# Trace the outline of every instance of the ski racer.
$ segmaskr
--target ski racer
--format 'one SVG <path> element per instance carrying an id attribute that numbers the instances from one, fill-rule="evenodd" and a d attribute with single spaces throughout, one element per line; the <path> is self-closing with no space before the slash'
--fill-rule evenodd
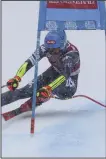
<path id="1" fill-rule="evenodd" d="M 78 81 L 78 77 L 80 70 L 80 58 L 78 49 L 72 44 L 67 40 L 67 38 L 66 34 L 64 30 L 52 31 L 48 32 L 44 40 L 44 44 L 39 47 L 39 62 L 42 58 L 47 57 L 51 65 L 47 70 L 37 77 L 37 86 L 36 105 L 38 106 L 47 101 L 51 98 L 52 95 L 55 95 L 60 98 L 64 100 L 70 98 L 76 93 Z M 34 80 L 33 80 L 25 86 L 22 88 L 18 89 L 19 83 L 21 82 L 22 78 L 25 74 L 28 71 L 35 65 L 36 61 L 36 50 L 23 64 L 18 70 L 16 74 L 12 79 L 8 80 L 7 85 L 9 91 L 6 92 L 1 94 L 1 106 L 7 105 L 20 99 L 30 98 L 23 104 L 24 108 L 28 109 L 27 108 L 31 110 L 32 103 L 33 89 Z M 55 81 L 53 88 L 49 85 Z"/>

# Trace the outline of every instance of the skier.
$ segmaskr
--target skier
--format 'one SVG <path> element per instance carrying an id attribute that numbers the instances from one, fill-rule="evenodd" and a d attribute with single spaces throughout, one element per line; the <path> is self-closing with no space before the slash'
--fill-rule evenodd
<path id="1" fill-rule="evenodd" d="M 39 62 L 43 57 L 47 57 L 51 65 L 47 70 L 40 75 L 38 76 L 37 83 L 37 88 L 36 105 L 38 106 L 47 101 L 51 98 L 52 95 L 55 95 L 62 99 L 71 98 L 75 93 L 77 89 L 77 85 L 78 77 L 80 70 L 80 58 L 78 49 L 67 40 L 67 37 L 65 31 L 50 31 L 46 36 L 44 40 L 44 44 L 39 47 Z M 33 90 L 33 86 L 34 80 L 33 80 L 24 87 L 19 89 L 17 89 L 22 78 L 28 70 L 32 68 L 35 65 L 36 61 L 36 50 L 24 63 L 19 69 L 14 77 L 7 82 L 7 86 L 9 90 L 9 91 L 6 92 L 1 94 L 1 106 L 7 105 L 20 99 L 31 98 L 23 104 L 24 108 L 24 110 L 30 109 L 31 111 L 32 102 Z M 53 82 L 54 80 L 58 80 L 55 84 L 55 88 L 53 89 L 51 88 L 49 84 Z M 62 75 L 66 79 L 62 81 L 63 80 L 59 79 Z"/>

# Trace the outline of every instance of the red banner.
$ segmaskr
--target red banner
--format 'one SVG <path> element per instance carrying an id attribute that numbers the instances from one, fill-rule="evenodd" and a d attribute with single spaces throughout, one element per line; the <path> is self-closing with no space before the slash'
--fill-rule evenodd
<path id="1" fill-rule="evenodd" d="M 73 0 L 75 1 L 72 0 L 68 1 L 70 0 L 65 1 L 67 0 L 63 1 L 59 1 L 61 0 L 55 1 L 56 0 L 52 1 L 48 1 L 47 4 L 47 8 L 53 8 L 68 9 L 97 9 L 97 0 L 82 0 L 84 1 L 80 0 Z"/>

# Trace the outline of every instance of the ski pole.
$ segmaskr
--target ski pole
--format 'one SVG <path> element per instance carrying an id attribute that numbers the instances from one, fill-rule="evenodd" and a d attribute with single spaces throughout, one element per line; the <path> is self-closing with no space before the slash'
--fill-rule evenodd
<path id="1" fill-rule="evenodd" d="M 101 105 L 101 106 L 106 108 L 106 105 L 103 104 L 99 102 L 88 96 L 84 95 L 76 95 L 71 98 L 62 99 L 58 97 L 55 96 L 51 97 L 57 99 L 62 100 L 66 100 L 75 98 L 79 97 L 83 97 L 88 99 L 92 101 L 97 104 Z"/>
<path id="2" fill-rule="evenodd" d="M 3 86 L 0 87 L 2 88 L 7 87 L 7 85 L 3 85 Z"/>

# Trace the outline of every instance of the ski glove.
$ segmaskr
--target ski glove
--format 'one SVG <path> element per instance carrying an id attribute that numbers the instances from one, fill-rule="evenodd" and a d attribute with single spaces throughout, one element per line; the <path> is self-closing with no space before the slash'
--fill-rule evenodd
<path id="1" fill-rule="evenodd" d="M 14 91 L 19 85 L 19 83 L 21 80 L 22 79 L 18 76 L 15 76 L 15 77 L 11 79 L 7 82 L 7 86 L 10 91 Z"/>
<path id="2" fill-rule="evenodd" d="M 39 90 L 37 94 L 37 98 L 39 101 L 39 102 L 43 103 L 41 102 L 46 102 L 47 101 L 51 98 L 52 94 L 52 91 L 50 86 L 46 86 L 44 87 L 43 87 Z"/>

